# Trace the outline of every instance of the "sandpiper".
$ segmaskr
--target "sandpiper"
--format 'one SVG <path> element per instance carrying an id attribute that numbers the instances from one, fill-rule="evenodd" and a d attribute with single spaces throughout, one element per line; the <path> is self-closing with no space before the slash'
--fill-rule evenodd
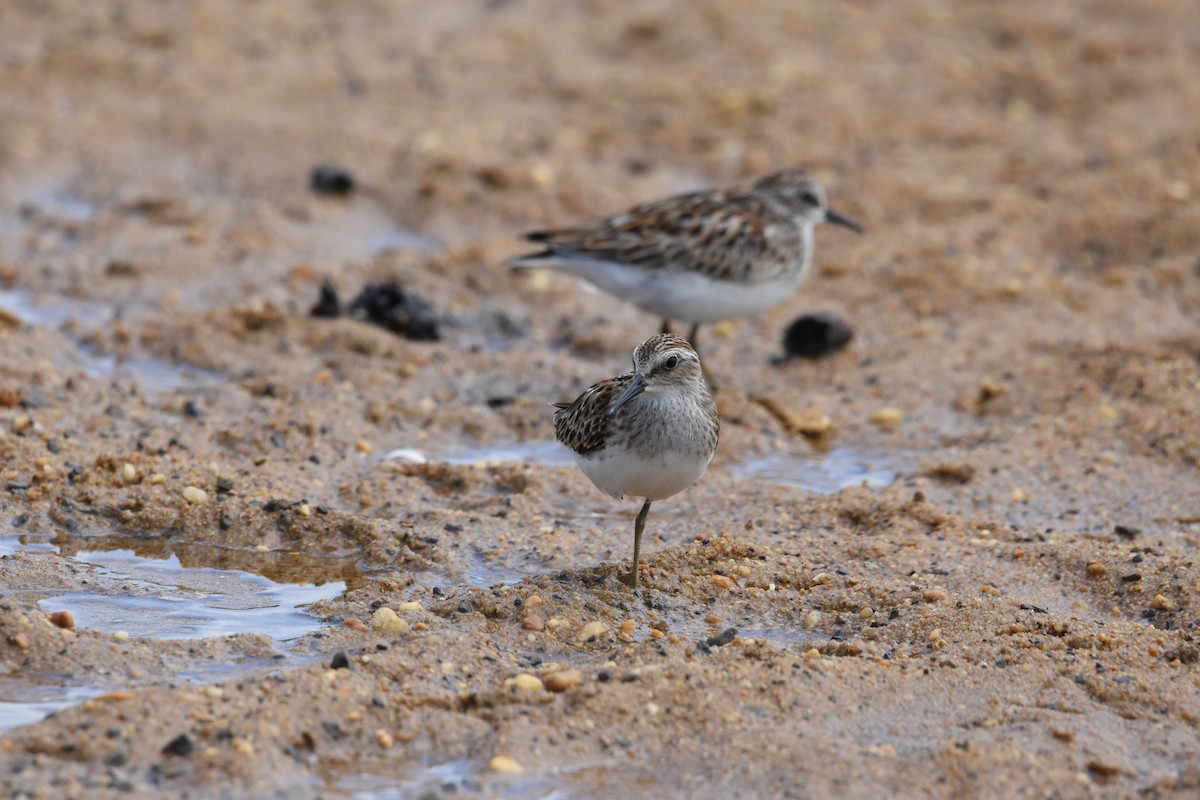
<path id="1" fill-rule="evenodd" d="M 719 428 L 717 408 L 703 376 L 698 354 L 685 339 L 671 334 L 658 334 L 642 342 L 633 352 L 633 371 L 594 384 L 571 403 L 555 403 L 554 423 L 557 440 L 572 450 L 581 469 L 600 491 L 618 500 L 628 495 L 645 499 L 636 520 L 632 571 L 625 581 L 636 590 L 638 585 L 641 539 L 651 502 L 673 496 L 689 486 L 705 472 L 717 447 Z"/>
<path id="2" fill-rule="evenodd" d="M 515 267 L 544 267 L 576 276 L 663 318 L 663 332 L 669 331 L 671 319 L 692 323 L 688 338 L 695 347 L 699 324 L 755 315 L 784 300 L 804 278 L 811 267 L 815 225 L 827 221 L 861 233 L 859 224 L 829 207 L 822 186 L 800 169 L 786 169 L 761 178 L 746 191 L 718 190 L 678 195 L 642 205 L 588 227 L 527 233 L 525 239 L 544 245 L 544 249 L 509 261 Z"/>

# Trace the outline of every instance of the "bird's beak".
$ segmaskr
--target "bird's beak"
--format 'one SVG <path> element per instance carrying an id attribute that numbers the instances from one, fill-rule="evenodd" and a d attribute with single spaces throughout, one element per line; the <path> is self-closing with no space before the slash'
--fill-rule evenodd
<path id="1" fill-rule="evenodd" d="M 830 208 L 826 212 L 826 221 L 835 224 L 848 228 L 861 235 L 864 231 L 863 227 L 855 221 L 837 212 Z"/>
<path id="2" fill-rule="evenodd" d="M 616 396 L 609 405 L 604 415 L 608 418 L 613 417 L 622 406 L 645 391 L 647 383 L 644 377 L 640 374 L 635 374 L 629 385 Z"/>

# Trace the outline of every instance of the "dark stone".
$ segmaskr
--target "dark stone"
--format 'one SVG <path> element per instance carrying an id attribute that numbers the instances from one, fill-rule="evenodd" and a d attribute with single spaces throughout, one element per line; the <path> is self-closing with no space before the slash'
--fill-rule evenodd
<path id="1" fill-rule="evenodd" d="M 191 738 L 185 733 L 174 738 L 163 747 L 162 754 L 184 757 L 190 756 L 195 750 L 195 745 Z"/>
<path id="2" fill-rule="evenodd" d="M 182 407 L 182 411 L 184 415 L 193 418 L 199 418 L 201 415 L 201 411 L 195 402 L 189 399 L 185 401 Z"/>
<path id="3" fill-rule="evenodd" d="M 341 315 L 342 309 L 338 291 L 330 278 L 326 277 L 321 284 L 320 296 L 317 302 L 310 310 L 310 316 L 322 318 L 335 318 Z"/>
<path id="4" fill-rule="evenodd" d="M 1122 538 L 1129 539 L 1135 538 L 1141 534 L 1141 529 L 1131 527 L 1124 525 L 1118 524 L 1114 526 L 1114 533 Z"/>
<path id="5" fill-rule="evenodd" d="M 235 484 L 233 480 L 225 477 L 219 477 L 216 482 L 216 489 L 219 494 L 229 494 L 234 488 Z"/>
<path id="6" fill-rule="evenodd" d="M 332 658 L 329 667 L 331 669 L 350 669 L 350 664 L 348 654 L 344 651 L 338 651 Z"/>
<path id="7" fill-rule="evenodd" d="M 310 175 L 310 187 L 314 193 L 324 196 L 333 196 L 344 197 L 354 191 L 356 184 L 354 176 L 346 169 L 334 164 L 323 164 L 314 168 Z"/>
<path id="8" fill-rule="evenodd" d="M 852 340 L 853 332 L 849 325 L 835 314 L 825 312 L 803 315 L 795 320 L 785 331 L 783 337 L 784 356 L 779 363 L 798 357 L 817 359 L 825 357 L 845 347 Z"/>
<path id="9" fill-rule="evenodd" d="M 437 316 L 431 307 L 421 298 L 404 290 L 398 282 L 388 281 L 381 283 L 368 283 L 347 309 L 349 315 L 373 323 L 413 341 L 440 341 Z"/>
<path id="10" fill-rule="evenodd" d="M 727 645 L 733 642 L 738 633 L 737 629 L 733 627 L 729 627 L 717 635 L 709 637 L 704 642 L 711 647 L 719 647 Z"/>

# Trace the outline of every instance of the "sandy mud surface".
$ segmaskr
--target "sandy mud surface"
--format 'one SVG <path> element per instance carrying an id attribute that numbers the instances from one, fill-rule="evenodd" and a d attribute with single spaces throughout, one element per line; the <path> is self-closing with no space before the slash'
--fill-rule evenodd
<path id="1" fill-rule="evenodd" d="M 1200 792 L 1200 210 L 1200 17 L 1186 0 L 1121 3 L 647 2 L 217 3 L 10 2 L 0 8 L 0 792 L 7 797 L 532 797 L 1196 797 Z M 709 327 L 701 347 L 721 384 L 722 440 L 711 469 L 690 491 L 655 505 L 647 531 L 643 598 L 622 585 L 637 505 L 603 498 L 553 442 L 548 405 L 618 372 L 659 321 L 564 276 L 509 271 L 521 230 L 587 221 L 672 192 L 741 182 L 792 164 L 813 169 L 838 209 L 866 224 L 866 235 L 819 228 L 815 272 L 797 294 L 759 318 Z M 433 312 L 413 340 L 352 315 L 313 317 L 326 278 L 346 305 L 368 284 L 394 281 Z M 800 313 L 834 312 L 855 330 L 849 346 L 826 359 L 780 361 L 782 333 Z M 343 194 L 313 192 L 312 169 L 335 164 L 354 178 Z"/>

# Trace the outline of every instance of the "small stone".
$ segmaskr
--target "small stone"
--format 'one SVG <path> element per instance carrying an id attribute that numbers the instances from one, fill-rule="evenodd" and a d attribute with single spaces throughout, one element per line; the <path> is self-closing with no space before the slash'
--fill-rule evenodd
<path id="1" fill-rule="evenodd" d="M 872 413 L 869 418 L 870 422 L 882 428 L 891 428 L 897 426 L 903 419 L 904 415 L 900 409 L 893 407 L 885 407 Z"/>
<path id="2" fill-rule="evenodd" d="M 539 595 L 535 594 L 528 597 L 525 601 L 525 605 L 530 606 L 534 606 L 539 605 L 543 603 L 542 599 Z"/>
<path id="3" fill-rule="evenodd" d="M 371 620 L 371 626 L 377 633 L 385 635 L 400 635 L 409 632 L 409 624 L 403 620 L 390 608 L 386 606 L 382 606 L 373 613 Z"/>
<path id="4" fill-rule="evenodd" d="M 8 636 L 7 640 L 9 644 L 17 647 L 22 650 L 28 649 L 30 645 L 29 637 L 24 631 Z"/>
<path id="5" fill-rule="evenodd" d="M 542 680 L 535 676 L 527 673 L 522 673 L 509 680 L 506 683 L 522 690 L 529 691 L 543 691 L 545 686 Z"/>
<path id="6" fill-rule="evenodd" d="M 733 627 L 729 627 L 717 635 L 708 637 L 704 643 L 710 647 L 720 647 L 725 646 L 733 642 L 737 636 L 738 630 Z"/>
<path id="7" fill-rule="evenodd" d="M 334 670 L 341 669 L 349 669 L 350 665 L 348 655 L 346 651 L 338 651 L 332 658 L 329 667 Z"/>
<path id="8" fill-rule="evenodd" d="M 809 628 L 813 628 L 819 623 L 821 616 L 820 612 L 816 610 L 810 610 L 804 620 L 804 625 Z"/>
<path id="9" fill-rule="evenodd" d="M 231 747 L 240 754 L 246 756 L 254 756 L 254 749 L 253 745 L 249 740 L 242 738 L 234 738 L 231 742 Z"/>
<path id="10" fill-rule="evenodd" d="M 129 483 L 135 482 L 137 478 L 137 470 L 131 463 L 124 463 L 122 470 L 122 475 L 124 482 Z"/>
<path id="11" fill-rule="evenodd" d="M 359 619 L 355 617 L 345 618 L 343 622 L 343 626 L 359 632 L 364 632 L 368 630 L 368 626 Z"/>
<path id="12" fill-rule="evenodd" d="M 499 755 L 490 760 L 489 767 L 493 772 L 514 774 L 523 772 L 524 770 L 521 764 L 511 757 L 502 755 Z"/>
<path id="13" fill-rule="evenodd" d="M 381 728 L 375 731 L 374 736 L 377 744 L 382 748 L 386 749 L 392 747 L 394 743 L 394 737 L 387 731 Z"/>
<path id="14" fill-rule="evenodd" d="M 730 577 L 723 575 L 712 575 L 711 580 L 712 584 L 718 587 L 728 589 L 733 587 L 734 583 Z"/>
<path id="15" fill-rule="evenodd" d="M 940 628 L 934 628 L 928 635 L 928 640 L 932 642 L 936 641 L 942 638 Z"/>
<path id="16" fill-rule="evenodd" d="M 561 693 L 581 684 L 583 677 L 581 671 L 574 669 L 569 669 L 551 673 L 545 676 L 544 681 L 545 689 L 550 692 Z"/>
<path id="17" fill-rule="evenodd" d="M 924 601 L 932 603 L 940 602 L 948 598 L 948 593 L 944 590 L 936 588 L 923 590 L 922 596 Z"/>
<path id="18" fill-rule="evenodd" d="M 1031 495 L 1026 490 L 1019 488 L 1013 488 L 1011 491 L 1011 498 L 1014 503 L 1024 503 L 1028 501 Z"/>
<path id="19" fill-rule="evenodd" d="M 806 651 L 803 657 L 807 659 L 816 659 L 821 657 L 821 653 L 815 646 Z"/>
<path id="20" fill-rule="evenodd" d="M 59 610 L 48 615 L 49 622 L 60 628 L 67 629 L 74 628 L 75 622 L 72 611 L 67 610 Z"/>
<path id="21" fill-rule="evenodd" d="M 540 615 L 534 614 L 527 614 L 522 620 L 522 627 L 527 630 L 538 631 L 542 631 L 546 626 L 546 622 Z"/>
<path id="22" fill-rule="evenodd" d="M 635 634 L 637 627 L 636 621 L 632 619 L 625 619 L 620 626 L 620 631 L 623 635 L 632 636 Z"/>
<path id="23" fill-rule="evenodd" d="M 317 195 L 343 197 L 354 191 L 356 184 L 355 178 L 347 169 L 335 164 L 321 164 L 314 168 L 310 175 L 310 188 Z"/>
<path id="24" fill-rule="evenodd" d="M 373 451 L 373 447 L 370 442 L 362 439 L 355 442 L 355 450 L 361 454 L 369 454 Z"/>
<path id="25" fill-rule="evenodd" d="M 607 632 L 607 627 L 601 621 L 592 621 L 583 626 L 579 633 L 579 641 L 588 641 L 594 638 L 598 638 Z"/>
<path id="26" fill-rule="evenodd" d="M 113 639 L 119 642 L 126 642 L 130 640 L 130 635 L 127 631 L 119 630 L 113 633 Z"/>
<path id="27" fill-rule="evenodd" d="M 396 606 L 396 610 L 399 612 L 405 612 L 418 611 L 422 610 L 422 604 L 418 601 L 407 601 Z"/>
<path id="28" fill-rule="evenodd" d="M 258 553 L 264 553 L 269 552 L 269 547 L 264 544 L 259 544 L 255 546 L 255 551 Z"/>
<path id="29" fill-rule="evenodd" d="M 189 485 L 183 489 L 182 494 L 185 500 L 191 504 L 196 505 L 202 504 L 206 502 L 208 498 L 207 492 L 197 487 Z"/>
<path id="30" fill-rule="evenodd" d="M 806 314 L 796 319 L 785 331 L 783 336 L 784 360 L 799 357 L 816 359 L 825 357 L 845 347 L 853 337 L 853 332 L 849 325 L 835 314 L 826 312 L 820 313 Z"/>
<path id="31" fill-rule="evenodd" d="M 1155 595 L 1151 604 L 1153 609 L 1164 611 L 1170 611 L 1174 609 L 1174 603 L 1163 594 L 1160 593 Z"/>
<path id="32" fill-rule="evenodd" d="M 195 745 L 191 738 L 185 733 L 179 735 L 167 743 L 162 749 L 162 754 L 184 757 L 190 756 L 195 750 Z"/>

